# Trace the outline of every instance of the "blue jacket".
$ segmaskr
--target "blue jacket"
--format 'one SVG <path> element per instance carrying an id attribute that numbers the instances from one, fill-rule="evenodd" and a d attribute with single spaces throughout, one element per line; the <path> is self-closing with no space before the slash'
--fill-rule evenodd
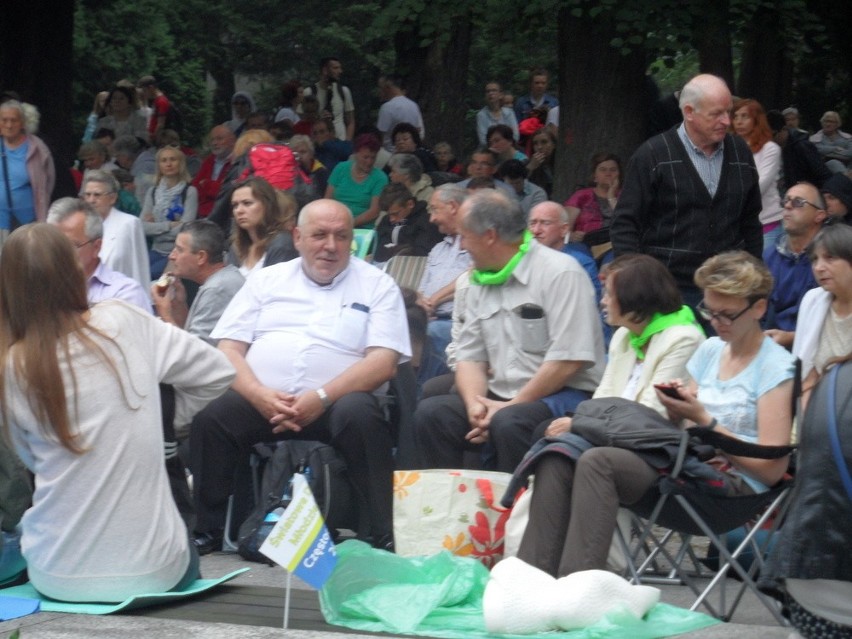
<path id="1" fill-rule="evenodd" d="M 774 286 L 769 301 L 769 306 L 764 326 L 769 329 L 775 328 L 787 331 L 795 331 L 799 308 L 803 297 L 807 291 L 818 286 L 813 274 L 807 252 L 796 254 L 789 250 L 786 234 L 782 234 L 774 247 L 766 249 L 763 258 L 774 279 Z"/>

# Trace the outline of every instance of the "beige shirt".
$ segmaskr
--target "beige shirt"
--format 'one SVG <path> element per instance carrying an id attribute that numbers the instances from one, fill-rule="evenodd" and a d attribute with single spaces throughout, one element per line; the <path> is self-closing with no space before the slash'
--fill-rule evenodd
<path id="1" fill-rule="evenodd" d="M 566 384 L 572 388 L 593 392 L 601 381 L 605 360 L 602 334 L 593 287 L 588 275 L 574 258 L 543 246 L 533 240 L 529 252 L 520 262 L 506 283 L 498 286 L 471 285 L 466 297 L 466 320 L 460 335 L 456 356 L 457 361 L 488 362 L 489 370 L 488 390 L 503 399 L 511 399 L 527 384 L 545 361 L 579 361 L 585 364 Z M 541 319 L 522 319 L 520 309 L 526 303 L 542 308 Z"/>

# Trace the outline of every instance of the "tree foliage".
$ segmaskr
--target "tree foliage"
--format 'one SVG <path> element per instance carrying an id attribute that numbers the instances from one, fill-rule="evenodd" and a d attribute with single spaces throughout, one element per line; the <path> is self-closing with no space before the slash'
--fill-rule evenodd
<path id="1" fill-rule="evenodd" d="M 373 122 L 379 105 L 374 90 L 376 76 L 390 70 L 410 77 L 409 95 L 421 102 L 431 143 L 446 138 L 458 149 L 470 149 L 473 142 L 473 116 L 483 103 L 482 88 L 491 78 L 501 82 L 506 90 L 519 95 L 527 90 L 527 73 L 531 66 L 544 66 L 552 72 L 552 90 L 559 84 L 563 104 L 581 121 L 633 121 L 627 109 L 645 108 L 634 94 L 637 76 L 652 72 L 664 92 L 673 90 L 698 69 L 724 75 L 740 94 L 758 98 L 773 108 L 796 102 L 811 123 L 828 107 L 844 112 L 850 107 L 850 45 L 843 6 L 812 0 L 656 0 L 528 0 L 523 3 L 493 0 L 470 3 L 447 0 L 371 0 L 349 4 L 334 0 L 284 4 L 271 0 L 239 4 L 218 0 L 132 0 L 78 0 L 74 31 L 75 109 L 78 130 L 96 92 L 120 78 L 155 73 L 178 104 L 196 141 L 213 122 L 227 119 L 235 75 L 255 77 L 263 108 L 273 109 L 278 84 L 286 78 L 302 78 L 307 84 L 316 80 L 318 58 L 335 54 L 344 62 L 346 84 L 354 91 L 358 122 Z M 574 142 L 587 131 L 606 147 L 605 130 L 571 127 Z M 581 178 L 579 158 L 573 169 L 565 164 L 562 177 L 569 185 Z M 573 39 L 585 42 L 582 51 L 566 37 L 577 24 L 587 27 Z M 628 135 L 620 143 L 628 153 L 636 135 Z M 211 94 L 206 78 L 214 78 L 218 90 Z M 591 31 L 599 35 L 593 40 L 581 38 Z"/>

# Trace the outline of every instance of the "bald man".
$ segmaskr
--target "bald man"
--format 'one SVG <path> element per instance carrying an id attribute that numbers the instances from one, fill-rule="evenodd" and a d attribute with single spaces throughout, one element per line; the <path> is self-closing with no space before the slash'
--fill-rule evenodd
<path id="1" fill-rule="evenodd" d="M 293 236 L 301 257 L 265 268 L 253 275 L 231 301 L 211 335 L 238 371 L 232 388 L 197 415 L 192 424 L 190 444 L 198 520 L 194 541 L 201 555 L 217 549 L 221 544 L 226 508 L 237 464 L 257 442 L 295 438 L 324 441 L 338 450 L 346 462 L 365 526 L 357 534 L 377 547 L 392 548 L 392 487 L 394 438 L 373 392 L 383 388 L 396 373 L 397 364 L 409 360 L 411 353 L 406 314 L 400 290 L 390 276 L 360 260 L 351 260 L 352 216 L 346 206 L 326 198 L 304 206 Z"/>
<path id="2" fill-rule="evenodd" d="M 198 192 L 198 218 L 205 218 L 211 213 L 225 177 L 231 166 L 231 156 L 236 140 L 234 133 L 225 124 L 213 127 L 209 135 L 209 144 L 211 152 L 204 160 L 192 183 Z"/>
<path id="3" fill-rule="evenodd" d="M 611 238 L 616 255 L 631 253 L 646 253 L 662 261 L 674 275 L 686 302 L 694 307 L 702 298 L 693 281 L 694 272 L 707 258 L 726 250 L 743 249 L 760 259 L 762 254 L 762 229 L 758 216 L 762 206 L 758 177 L 752 154 L 745 140 L 728 132 L 732 107 L 732 95 L 723 79 L 703 73 L 689 81 L 680 94 L 680 107 L 685 120 L 680 125 L 648 140 L 636 151 L 627 168 L 623 189 L 615 211 L 611 229 Z"/>

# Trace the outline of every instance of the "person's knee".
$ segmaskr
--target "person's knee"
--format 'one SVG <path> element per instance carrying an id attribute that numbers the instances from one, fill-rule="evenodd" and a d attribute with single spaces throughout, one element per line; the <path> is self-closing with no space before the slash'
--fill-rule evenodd
<path id="1" fill-rule="evenodd" d="M 578 475 L 594 474 L 599 475 L 612 473 L 614 467 L 613 462 L 613 457 L 610 449 L 606 447 L 594 447 L 582 453 L 576 464 L 576 471 Z"/>

